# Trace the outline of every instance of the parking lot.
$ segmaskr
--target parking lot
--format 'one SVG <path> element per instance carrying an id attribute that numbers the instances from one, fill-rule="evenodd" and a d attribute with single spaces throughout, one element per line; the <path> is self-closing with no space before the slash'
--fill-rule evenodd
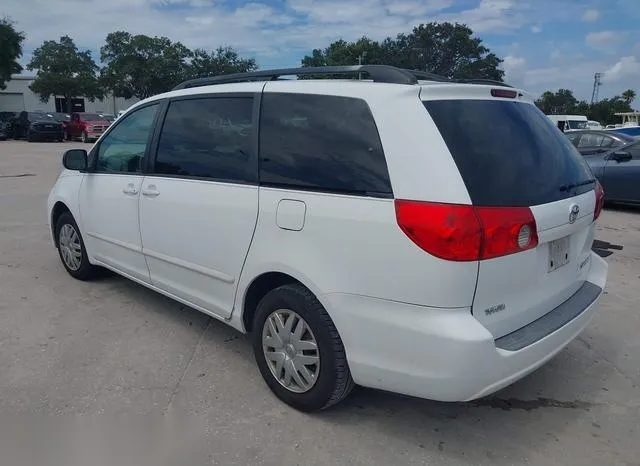
<path id="1" fill-rule="evenodd" d="M 0 413 L 75 414 L 133 415 L 178 413 L 198 426 L 183 432 L 179 464 L 299 465 L 378 464 L 492 465 L 525 464 L 548 465 L 640 465 L 640 208 L 607 208 L 600 218 L 597 239 L 625 246 L 606 259 L 610 266 L 607 288 L 597 315 L 585 332 L 543 368 L 508 388 L 488 398 L 465 404 L 436 403 L 359 388 L 345 402 L 326 412 L 310 415 L 299 413 L 276 400 L 261 379 L 247 338 L 221 323 L 115 275 L 90 283 L 77 282 L 66 274 L 49 239 L 46 215 L 46 197 L 61 168 L 61 152 L 83 144 L 7 142 L 0 143 Z"/>

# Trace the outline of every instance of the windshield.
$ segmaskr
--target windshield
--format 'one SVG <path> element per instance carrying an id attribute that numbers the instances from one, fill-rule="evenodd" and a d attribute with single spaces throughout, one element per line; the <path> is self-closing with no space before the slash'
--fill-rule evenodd
<path id="1" fill-rule="evenodd" d="M 466 185 L 473 204 L 485 206 L 530 206 L 544 204 L 575 195 L 593 189 L 593 184 L 587 184 L 573 190 L 561 190 L 561 186 L 574 185 L 593 179 L 591 170 L 572 144 L 536 106 L 525 103 L 496 100 L 438 100 L 424 102 L 449 149 Z"/>
<path id="2" fill-rule="evenodd" d="M 97 114 L 96 114 L 85 113 L 80 115 L 80 119 L 84 121 L 93 121 L 104 120 L 104 119 L 101 115 Z"/>
<path id="3" fill-rule="evenodd" d="M 570 129 L 587 129 L 587 121 L 579 120 L 569 120 L 567 121 L 569 128 Z"/>
<path id="4" fill-rule="evenodd" d="M 29 120 L 54 120 L 53 116 L 51 114 L 34 112 L 36 113 L 29 113 Z"/>

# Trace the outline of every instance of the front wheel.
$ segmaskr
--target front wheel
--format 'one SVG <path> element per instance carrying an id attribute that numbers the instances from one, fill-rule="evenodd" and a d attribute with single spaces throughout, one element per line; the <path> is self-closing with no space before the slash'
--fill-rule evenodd
<path id="1" fill-rule="evenodd" d="M 354 385 L 347 362 L 345 349 L 335 326 L 323 306 L 308 289 L 298 284 L 288 284 L 272 290 L 260 301 L 254 317 L 252 338 L 255 358 L 263 378 L 269 387 L 279 399 L 298 410 L 307 412 L 325 409 L 345 398 L 350 392 Z"/>
<path id="2" fill-rule="evenodd" d="M 100 269 L 91 264 L 88 259 L 84 242 L 81 235 L 78 227 L 73 217 L 69 212 L 65 212 L 59 218 L 56 224 L 55 233 L 57 247 L 63 265 L 69 274 L 76 279 L 85 281 L 95 277 Z"/>

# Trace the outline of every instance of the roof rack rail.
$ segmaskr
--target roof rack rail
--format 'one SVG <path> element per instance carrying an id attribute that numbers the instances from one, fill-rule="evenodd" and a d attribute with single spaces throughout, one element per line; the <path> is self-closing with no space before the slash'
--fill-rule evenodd
<path id="1" fill-rule="evenodd" d="M 399 68 L 387 65 L 356 65 L 352 66 L 335 66 L 307 67 L 267 70 L 251 72 L 226 74 L 217 76 L 190 80 L 182 83 L 172 89 L 175 90 L 218 84 L 244 82 L 254 81 L 277 80 L 283 76 L 335 75 L 338 74 L 350 74 L 367 73 L 371 78 L 375 82 L 402 84 L 416 84 L 417 80 L 412 71 Z"/>
<path id="2" fill-rule="evenodd" d="M 240 73 L 234 73 L 189 80 L 175 86 L 172 90 L 177 90 L 211 85 L 257 81 L 271 81 L 278 80 L 285 76 L 341 75 L 348 74 L 356 75 L 360 73 L 366 73 L 374 82 L 413 85 L 418 83 L 418 79 L 439 82 L 478 84 L 492 84 L 513 87 L 501 82 L 485 79 L 474 79 L 456 80 L 432 73 L 415 70 L 410 70 L 387 65 L 355 65 L 353 66 L 335 66 L 307 67 L 265 70 Z"/>

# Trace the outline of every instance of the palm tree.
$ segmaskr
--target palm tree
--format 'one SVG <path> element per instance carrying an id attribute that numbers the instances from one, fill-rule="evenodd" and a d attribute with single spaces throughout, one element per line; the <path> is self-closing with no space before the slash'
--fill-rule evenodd
<path id="1" fill-rule="evenodd" d="M 636 96 L 636 92 L 632 89 L 628 89 L 622 93 L 622 99 L 628 104 L 630 104 L 635 100 Z"/>

